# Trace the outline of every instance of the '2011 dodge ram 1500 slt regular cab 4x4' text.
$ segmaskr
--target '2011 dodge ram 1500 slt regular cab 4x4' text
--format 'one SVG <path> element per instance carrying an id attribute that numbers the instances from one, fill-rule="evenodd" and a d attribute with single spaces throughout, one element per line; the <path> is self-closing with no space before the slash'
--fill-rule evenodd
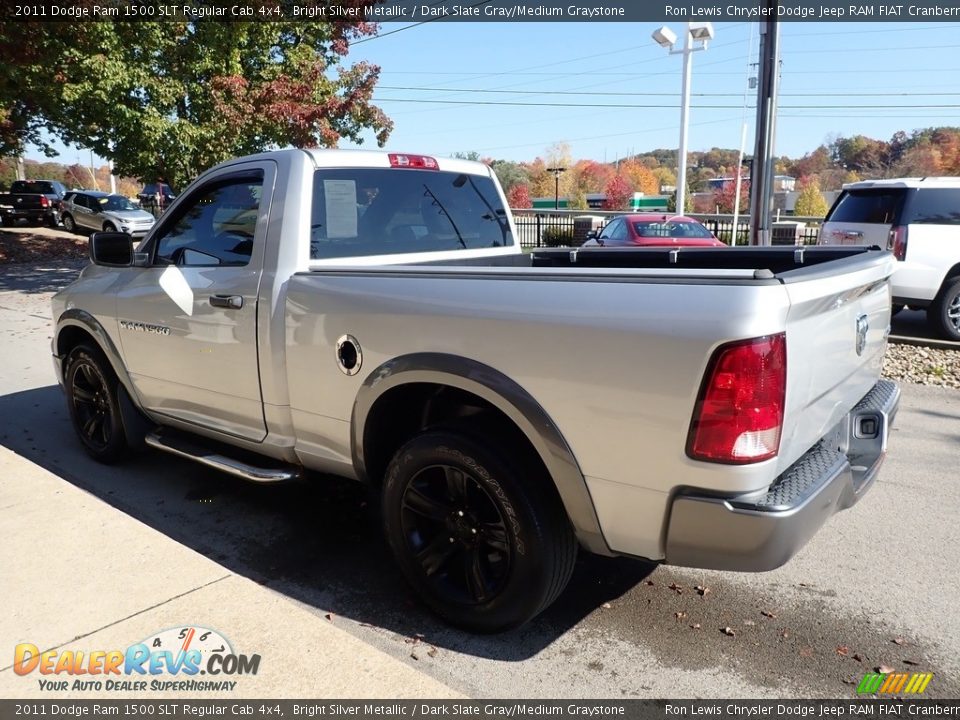
<path id="1" fill-rule="evenodd" d="M 561 249 L 522 254 L 500 186 L 488 166 L 467 161 L 367 151 L 285 150 L 237 159 L 204 172 L 175 202 L 136 249 L 124 233 L 97 233 L 91 237 L 91 264 L 53 300 L 55 365 L 79 439 L 94 458 L 114 462 L 130 447 L 148 445 L 257 482 L 281 481 L 312 471 L 354 478 L 379 489 L 385 536 L 406 578 L 430 607 L 455 625 L 487 632 L 518 626 L 558 597 L 570 577 L 578 548 L 692 567 L 761 571 L 783 565 L 834 512 L 853 505 L 869 488 L 885 455 L 888 431 L 900 398 L 896 384 L 878 379 L 889 327 L 891 255 L 866 248 L 751 248 Z"/>

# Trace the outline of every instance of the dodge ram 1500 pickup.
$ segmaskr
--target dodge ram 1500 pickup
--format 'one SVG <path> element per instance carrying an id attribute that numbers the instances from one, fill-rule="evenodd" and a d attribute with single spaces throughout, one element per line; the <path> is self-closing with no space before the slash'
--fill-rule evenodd
<path id="1" fill-rule="evenodd" d="M 892 255 L 864 247 L 810 248 L 606 248 L 521 251 L 501 188 L 489 167 L 469 161 L 367 151 L 285 150 L 233 160 L 205 172 L 180 196 L 138 246 L 122 233 L 95 233 L 90 240 L 91 265 L 53 300 L 53 359 L 76 432 L 88 453 L 102 462 L 116 462 L 128 449 L 149 446 L 258 482 L 288 481 L 309 471 L 344 476 L 369 484 L 381 494 L 384 535 L 404 575 L 426 604 L 453 624 L 484 633 L 516 627 L 546 608 L 568 583 L 578 549 L 692 567 L 752 571 L 772 570 L 790 559 L 831 515 L 858 502 L 878 475 L 900 389 L 879 377 L 890 320 Z"/>

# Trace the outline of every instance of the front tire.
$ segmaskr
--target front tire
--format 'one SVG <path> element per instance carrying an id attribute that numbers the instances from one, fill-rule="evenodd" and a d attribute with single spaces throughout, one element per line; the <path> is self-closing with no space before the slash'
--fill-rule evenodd
<path id="1" fill-rule="evenodd" d="M 126 442 L 117 393 L 118 381 L 108 362 L 98 350 L 86 345 L 79 345 L 70 352 L 67 360 L 64 381 L 71 420 L 78 437 L 89 455 L 99 462 L 110 464 L 121 458 L 126 449 Z"/>
<path id="2" fill-rule="evenodd" d="M 948 340 L 960 341 L 960 277 L 955 277 L 947 280 L 927 310 L 928 320 L 933 330 Z"/>
<path id="3" fill-rule="evenodd" d="M 493 451 L 477 440 L 455 432 L 433 430 L 414 437 L 397 452 L 388 467 L 383 490 L 383 518 L 386 537 L 403 574 L 425 603 L 451 624 L 474 632 L 491 633 L 516 628 L 534 617 L 552 603 L 570 580 L 578 544 L 559 498 L 539 463 L 522 463 L 523 452 Z"/>
<path id="4" fill-rule="evenodd" d="M 103 229 L 104 232 L 116 232 L 116 228 L 112 223 L 108 222 L 104 224 Z"/>

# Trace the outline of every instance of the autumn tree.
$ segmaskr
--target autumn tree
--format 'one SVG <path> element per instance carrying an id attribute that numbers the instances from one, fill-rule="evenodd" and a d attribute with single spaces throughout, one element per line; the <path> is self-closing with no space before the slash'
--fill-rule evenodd
<path id="1" fill-rule="evenodd" d="M 93 150 L 98 156 L 113 160 L 118 173 L 146 178 L 164 177 L 176 186 L 183 186 L 199 172 L 227 158 L 281 146 L 332 147 L 345 138 L 361 143 L 367 130 L 383 145 L 393 124 L 371 101 L 380 68 L 365 62 L 344 66 L 350 40 L 373 34 L 377 26 L 366 22 L 145 22 L 1 23 L 0 35 L 0 151 L 19 154 L 28 142 L 43 145 L 39 130 L 44 127 L 65 142 Z M 364 8 L 374 0 L 341 0 L 341 4 Z"/>
<path id="2" fill-rule="evenodd" d="M 524 184 L 515 184 L 507 193 L 507 198 L 508 204 L 511 209 L 526 209 L 532 207 L 532 202 L 528 186 Z"/>
<path id="3" fill-rule="evenodd" d="M 626 177 L 621 174 L 617 174 L 610 179 L 604 189 L 606 195 L 606 199 L 604 205 L 604 209 L 613 210 L 624 210 L 628 209 L 629 201 L 634 191 L 632 186 Z"/>
<path id="4" fill-rule="evenodd" d="M 800 178 L 798 185 L 800 189 L 795 205 L 794 214 L 798 216 L 809 217 L 824 217 L 829 209 L 828 205 L 822 194 L 819 182 L 815 177 Z"/>
<path id="5" fill-rule="evenodd" d="M 717 212 L 724 213 L 733 213 L 735 208 L 737 195 L 736 180 L 734 179 L 723 183 L 721 187 L 715 190 L 712 197 L 712 206 Z M 749 207 L 750 181 L 741 179 L 740 188 L 740 199 L 739 208 L 742 212 Z"/>
<path id="6" fill-rule="evenodd" d="M 490 165 L 494 171 L 505 193 L 509 193 L 511 189 L 517 185 L 528 185 L 529 181 L 529 177 L 525 168 L 520 164 L 515 162 L 503 160 L 493 160 Z"/>
<path id="7" fill-rule="evenodd" d="M 630 159 L 620 163 L 619 168 L 619 173 L 625 177 L 630 185 L 634 188 L 634 192 L 640 192 L 646 195 L 655 195 L 659 193 L 659 183 L 655 175 L 645 164 L 638 160 L 634 159 Z"/>
<path id="8" fill-rule="evenodd" d="M 574 194 L 601 193 L 615 173 L 614 169 L 609 165 L 592 160 L 579 160 L 573 166 L 570 171 Z"/>

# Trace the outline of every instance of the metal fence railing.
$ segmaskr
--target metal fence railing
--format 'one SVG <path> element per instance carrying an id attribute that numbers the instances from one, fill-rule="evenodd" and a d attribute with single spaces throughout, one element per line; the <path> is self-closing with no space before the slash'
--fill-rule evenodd
<path id="1" fill-rule="evenodd" d="M 520 246 L 524 248 L 530 248 L 580 244 L 582 239 L 574 236 L 575 218 L 588 216 L 598 218 L 597 228 L 601 229 L 612 217 L 623 215 L 623 211 L 516 209 L 512 210 Z M 781 216 L 778 221 L 773 223 L 772 242 L 776 245 L 809 245 L 816 244 L 823 218 L 791 216 Z M 691 213 L 687 215 L 699 220 L 719 239 L 729 245 L 735 234 L 737 245 L 748 245 L 750 240 L 750 215 L 740 215 L 734 230 L 733 215 L 725 214 L 697 214 Z"/>

